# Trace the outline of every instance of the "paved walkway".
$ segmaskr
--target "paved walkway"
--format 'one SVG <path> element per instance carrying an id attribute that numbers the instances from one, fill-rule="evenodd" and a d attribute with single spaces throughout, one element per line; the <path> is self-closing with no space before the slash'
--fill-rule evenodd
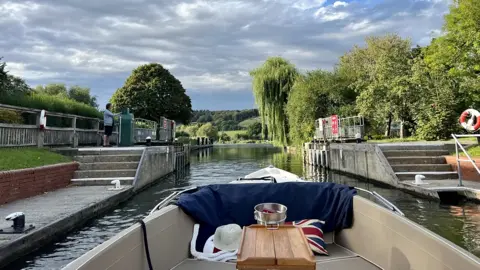
<path id="1" fill-rule="evenodd" d="M 456 191 L 464 193 L 464 195 L 470 199 L 479 200 L 480 202 L 480 182 L 470 181 L 466 180 L 462 181 L 463 187 L 458 186 L 459 182 L 458 180 L 423 180 L 427 184 L 417 185 L 413 184 L 413 181 L 401 181 L 402 184 L 407 185 L 415 189 L 427 191 L 437 192 L 448 191 Z"/>
<path id="2" fill-rule="evenodd" d="M 35 229 L 25 234 L 0 234 L 0 249 L 11 241 L 39 230 L 51 223 L 62 219 L 66 219 L 79 212 L 85 208 L 99 204 L 103 201 L 119 193 L 132 188 L 127 185 L 123 190 L 117 191 L 107 190 L 113 186 L 79 186 L 77 187 L 69 187 L 22 200 L 18 200 L 4 205 L 0 205 L 0 228 L 10 227 L 13 223 L 5 220 L 6 216 L 14 212 L 23 212 L 25 215 L 25 222 L 27 227 L 31 224 L 35 225 Z"/>

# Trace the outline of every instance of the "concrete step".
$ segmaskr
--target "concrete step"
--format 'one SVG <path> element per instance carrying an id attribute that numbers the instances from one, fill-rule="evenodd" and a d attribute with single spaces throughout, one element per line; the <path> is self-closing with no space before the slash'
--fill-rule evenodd
<path id="1" fill-rule="evenodd" d="M 139 162 L 98 162 L 94 163 L 80 163 L 79 168 L 79 170 L 112 170 L 133 169 L 137 169 Z"/>
<path id="2" fill-rule="evenodd" d="M 88 170 L 78 171 L 78 170 L 74 173 L 74 177 L 75 179 L 80 178 L 100 178 L 121 177 L 135 177 L 136 171 L 137 170 L 131 169 L 126 169 L 122 170 Z"/>
<path id="3" fill-rule="evenodd" d="M 74 159 L 75 160 L 81 163 L 86 163 L 107 162 L 139 162 L 141 157 L 141 155 L 111 155 L 113 156 L 106 155 L 108 156 L 100 155 L 88 155 L 86 156 L 75 156 Z"/>
<path id="4" fill-rule="evenodd" d="M 403 164 L 446 164 L 446 161 L 444 157 L 440 156 L 436 157 L 424 156 L 414 156 L 410 157 L 391 157 L 387 158 L 388 162 L 392 165 Z"/>
<path id="5" fill-rule="evenodd" d="M 400 165 L 391 165 L 392 169 L 396 172 L 415 172 L 422 171 L 426 172 L 435 171 L 453 171 L 451 165 L 447 164 L 402 164 Z"/>
<path id="6" fill-rule="evenodd" d="M 387 157 L 403 157 L 422 156 L 437 156 L 448 155 L 449 153 L 448 151 L 444 150 L 389 150 L 387 151 L 382 151 L 386 158 Z"/>
<path id="7" fill-rule="evenodd" d="M 76 155 L 80 156 L 99 155 L 140 155 L 143 153 L 143 149 L 131 149 L 113 148 L 109 148 L 101 149 L 101 148 L 97 150 L 85 150 L 79 149 Z"/>
<path id="8" fill-rule="evenodd" d="M 400 181 L 414 181 L 415 179 L 415 175 L 419 174 L 420 175 L 424 175 L 425 177 L 426 178 L 422 180 L 435 180 L 454 179 L 458 179 L 458 175 L 456 171 L 443 171 L 431 172 L 422 171 L 418 172 L 398 172 L 394 173 L 396 174 Z"/>
<path id="9" fill-rule="evenodd" d="M 383 151 L 400 150 L 443 150 L 443 151 L 447 150 L 447 148 L 444 144 L 440 144 L 416 143 L 388 143 L 384 144 L 378 144 L 378 145 Z"/>
<path id="10" fill-rule="evenodd" d="M 114 186 L 114 185 L 110 183 L 114 180 L 120 180 L 120 184 L 123 185 L 133 185 L 134 179 L 134 177 L 107 177 L 105 178 L 76 178 L 71 180 L 71 183 L 76 186 L 100 186 Z"/>

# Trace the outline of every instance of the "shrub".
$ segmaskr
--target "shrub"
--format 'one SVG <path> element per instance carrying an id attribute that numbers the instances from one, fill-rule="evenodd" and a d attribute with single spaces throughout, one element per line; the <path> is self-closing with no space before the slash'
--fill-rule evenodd
<path id="1" fill-rule="evenodd" d="M 15 124 L 21 124 L 23 123 L 23 119 L 20 113 L 18 112 L 6 109 L 0 109 L 0 123 Z"/>
<path id="2" fill-rule="evenodd" d="M 176 133 L 176 137 L 178 138 L 183 137 L 190 137 L 190 134 L 184 131 L 177 131 Z"/>
<path id="3" fill-rule="evenodd" d="M 0 96 L 0 103 L 16 106 L 31 108 L 36 109 L 43 109 L 47 111 L 76 115 L 95 118 L 101 118 L 103 114 L 95 108 L 85 104 L 69 99 L 65 97 L 48 95 L 46 94 L 32 93 L 28 95 L 12 95 Z"/>
<path id="4" fill-rule="evenodd" d="M 181 136 L 183 137 L 177 137 L 177 142 L 179 143 L 186 144 L 190 144 L 190 139 L 189 137 L 185 137 Z"/>

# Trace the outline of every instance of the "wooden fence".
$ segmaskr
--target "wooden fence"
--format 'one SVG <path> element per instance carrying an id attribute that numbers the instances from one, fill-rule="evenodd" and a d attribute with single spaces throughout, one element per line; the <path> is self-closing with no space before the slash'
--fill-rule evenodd
<path id="1" fill-rule="evenodd" d="M 53 146 L 70 145 L 74 147 L 81 145 L 98 145 L 102 144 L 104 132 L 103 127 L 103 120 L 96 118 L 85 117 L 76 115 L 50 112 L 46 111 L 47 121 L 46 129 L 40 130 L 40 116 L 41 110 L 0 104 L 0 109 L 15 111 L 25 117 L 25 114 L 34 115 L 36 120 L 36 124 L 12 124 L 0 123 L 0 147 L 36 146 L 40 147 L 47 146 Z M 67 127 L 63 127 L 49 126 L 49 117 L 53 117 L 57 119 L 62 119 L 62 123 L 68 122 L 72 123 Z M 118 144 L 118 125 L 115 125 L 110 141 Z M 77 123 L 81 121 L 86 124 L 86 128 L 79 128 Z"/>

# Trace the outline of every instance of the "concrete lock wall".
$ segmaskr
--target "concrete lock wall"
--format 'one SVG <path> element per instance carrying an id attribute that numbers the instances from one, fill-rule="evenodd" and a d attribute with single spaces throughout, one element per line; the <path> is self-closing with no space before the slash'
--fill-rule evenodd
<path id="1" fill-rule="evenodd" d="M 398 184 L 398 179 L 389 164 L 387 160 L 378 146 L 373 144 L 331 144 L 329 154 L 329 165 L 330 169 L 339 171 L 355 175 L 385 183 L 394 186 Z"/>
<path id="2" fill-rule="evenodd" d="M 158 146 L 154 147 L 149 147 L 145 148 L 140 161 L 139 165 L 137 169 L 136 177 L 134 181 L 134 191 L 138 190 L 152 183 L 160 178 L 173 172 L 175 168 L 175 155 L 173 146 Z"/>

